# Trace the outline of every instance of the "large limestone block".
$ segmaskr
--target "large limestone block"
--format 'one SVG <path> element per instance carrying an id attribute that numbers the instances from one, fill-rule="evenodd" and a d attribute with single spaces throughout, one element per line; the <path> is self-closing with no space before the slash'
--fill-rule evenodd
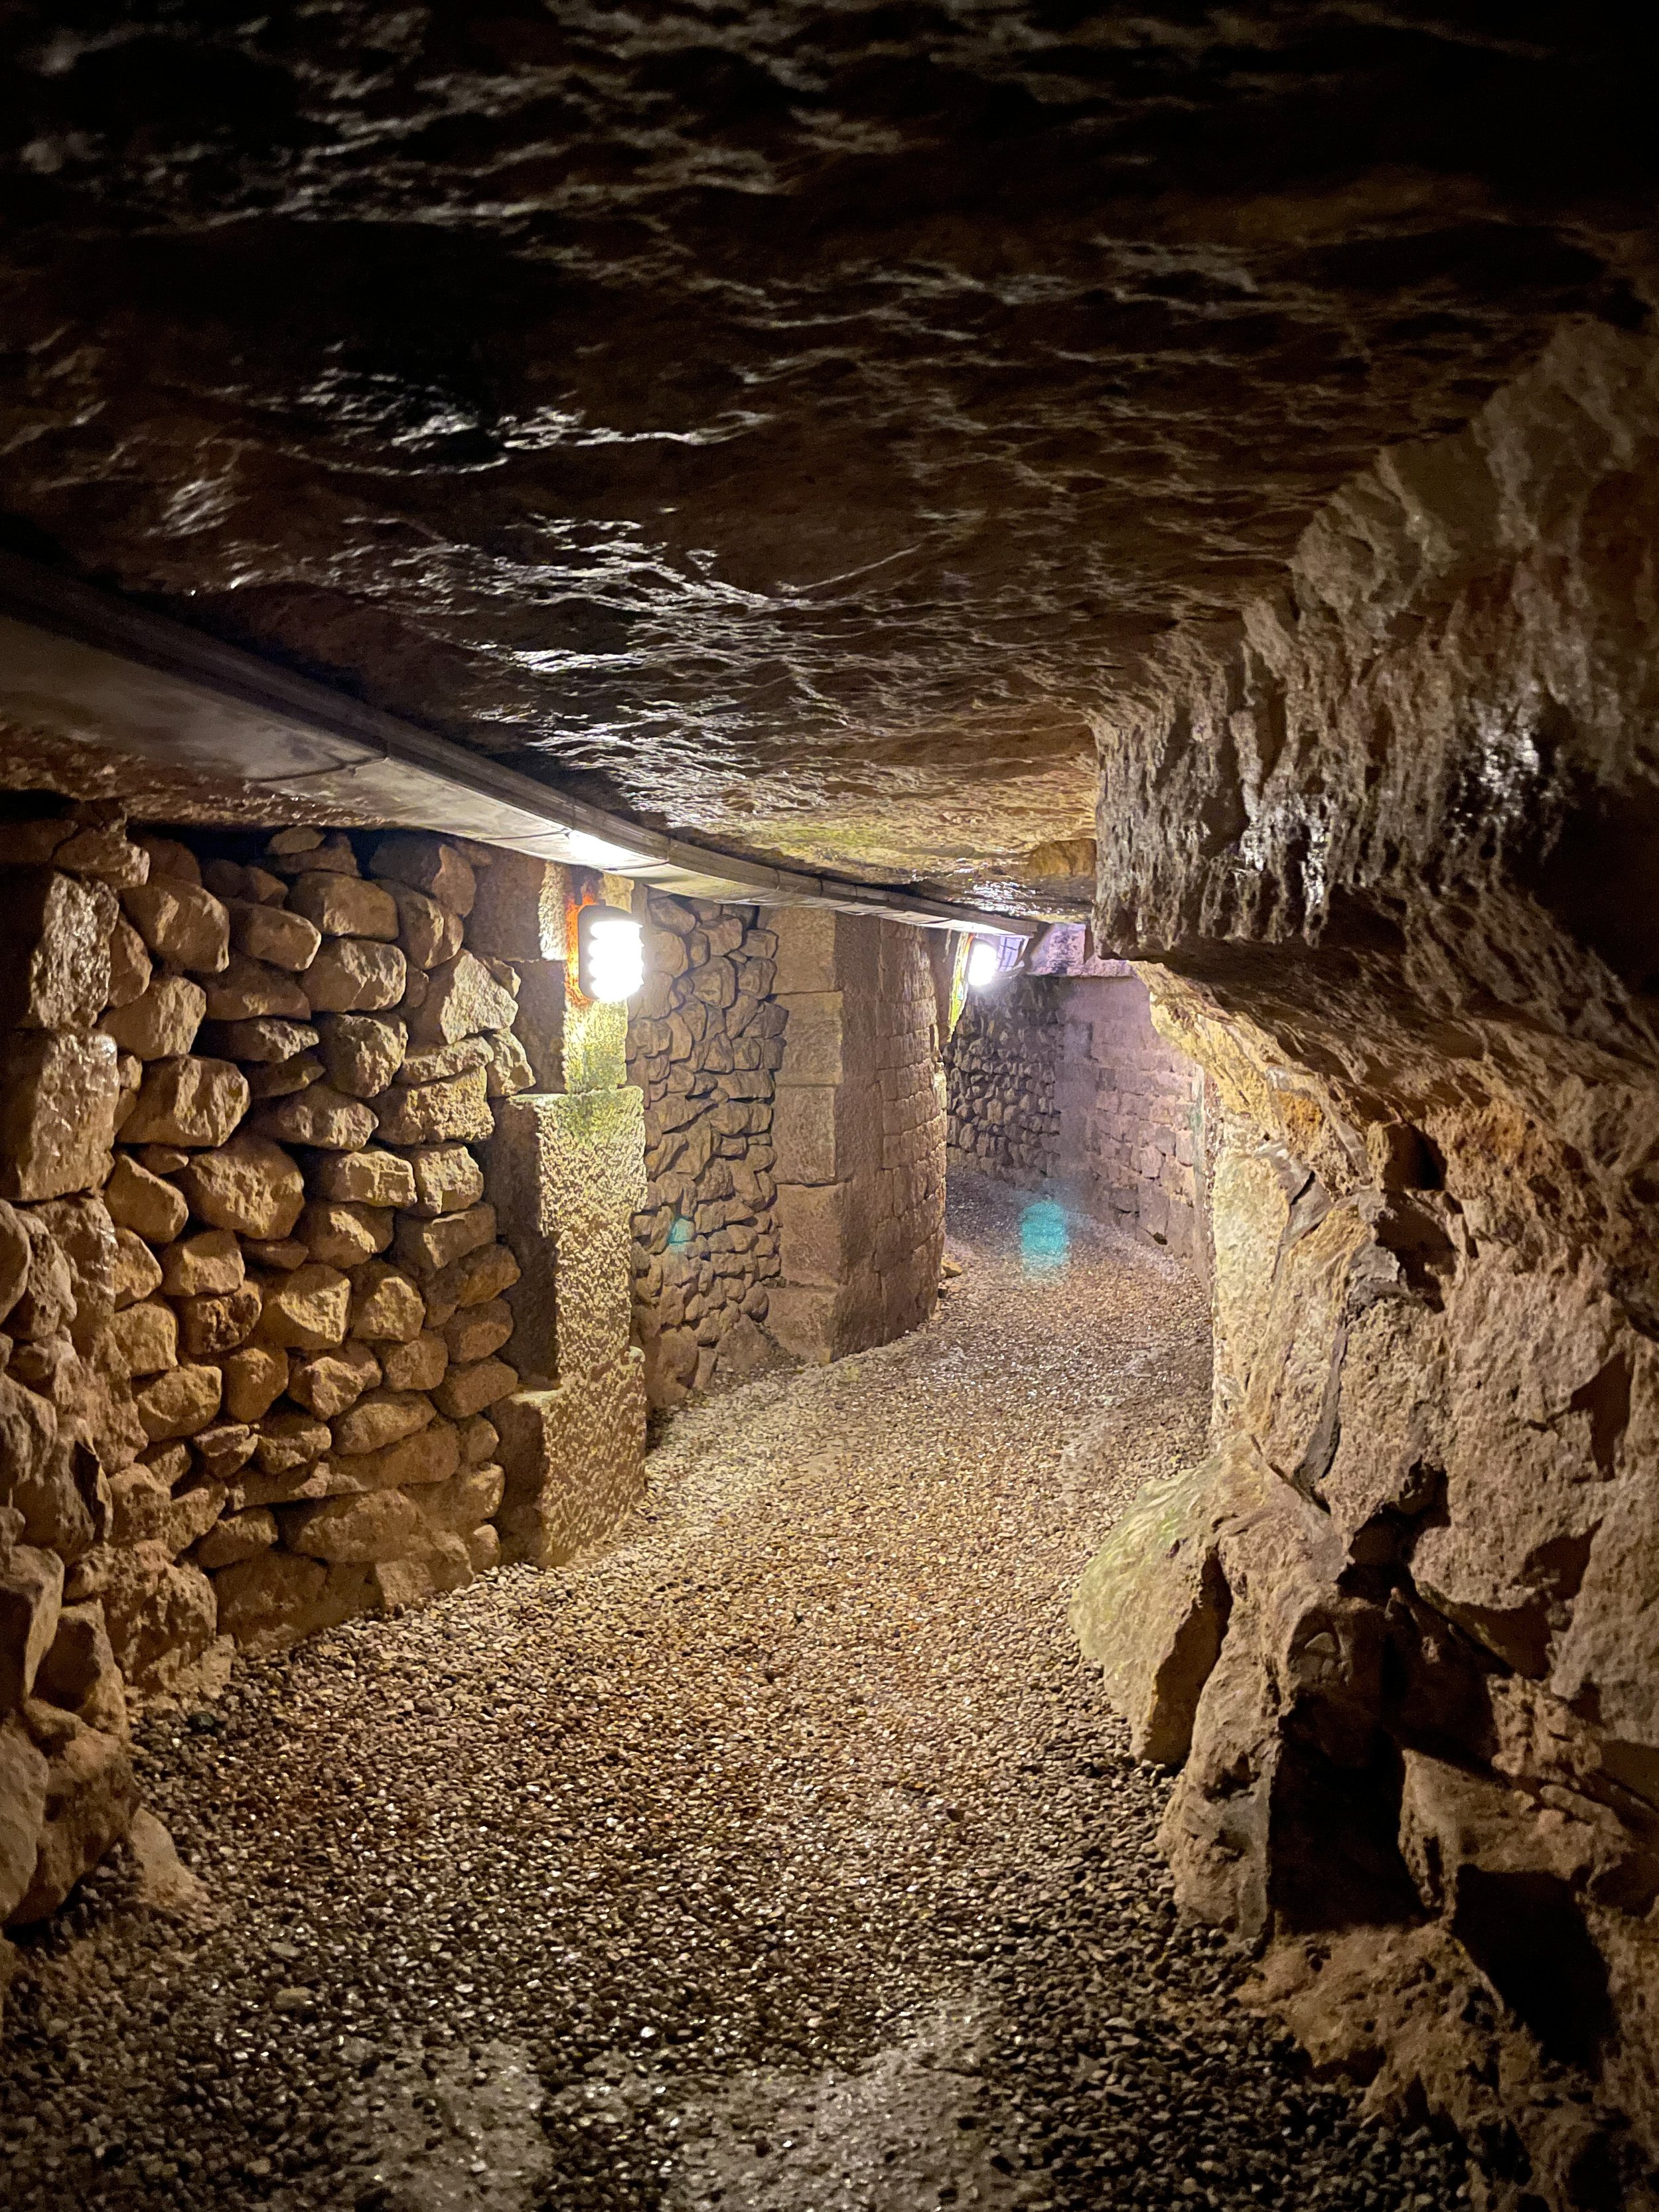
<path id="1" fill-rule="evenodd" d="M 191 1436 L 208 1425 L 220 1408 L 223 1380 L 218 1368 L 201 1364 L 177 1366 L 159 1376 L 136 1396 L 135 1403 L 147 1437 L 154 1443 Z"/>
<path id="2" fill-rule="evenodd" d="M 27 1890 L 9 1914 L 10 1925 L 28 1925 L 45 1919 L 64 1904 L 77 1883 L 127 1833 L 138 1805 L 138 1791 L 127 1746 L 117 1737 L 83 1724 L 63 1714 L 63 1738 L 49 1759 L 44 1820 L 36 1860 Z"/>
<path id="3" fill-rule="evenodd" d="M 138 998 L 104 1015 L 98 1027 L 113 1038 L 119 1048 L 143 1060 L 167 1059 L 190 1053 L 206 1012 L 206 994 L 201 985 L 184 975 L 166 975 L 156 978 Z"/>
<path id="4" fill-rule="evenodd" d="M 866 1182 L 850 1180 L 825 1185 L 780 1185 L 775 1204 L 783 1276 L 788 1283 L 834 1288 L 848 1282 L 861 1261 L 870 1254 L 873 1240 L 872 1196 Z"/>
<path id="5" fill-rule="evenodd" d="M 95 893 L 70 875 L 46 869 L 0 869 L 0 896 L 4 902 L 5 931 L 0 940 L 0 1028 L 75 1030 L 90 1029 L 102 1013 L 110 988 L 109 916 L 104 906 L 108 892 Z"/>
<path id="6" fill-rule="evenodd" d="M 224 969 L 229 958 L 230 917 L 224 904 L 202 886 L 160 877 L 141 885 L 128 886 L 121 893 L 123 907 L 152 952 L 185 970 L 212 974 Z"/>
<path id="7" fill-rule="evenodd" d="M 386 1143 L 418 1146 L 442 1144 L 447 1140 L 486 1141 L 494 1132 L 495 1120 L 489 1099 L 487 1072 L 480 1066 L 442 1081 L 415 1086 L 393 1085 L 375 1101 L 380 1136 Z"/>
<path id="8" fill-rule="evenodd" d="M 428 1217 L 465 1210 L 475 1205 L 484 1194 L 484 1174 L 476 1156 L 462 1143 L 417 1146 L 408 1153 L 408 1164 L 415 1180 L 415 1197 L 403 1209 Z"/>
<path id="9" fill-rule="evenodd" d="M 432 970 L 427 997 L 410 1021 L 410 1043 L 416 1049 L 443 1046 L 482 1031 L 510 1029 L 518 1012 L 516 994 L 472 952 L 464 949 L 451 961 Z"/>
<path id="10" fill-rule="evenodd" d="M 171 1306 L 158 1299 L 134 1304 L 111 1318 L 105 1331 L 106 1361 L 116 1373 L 130 1377 L 158 1374 L 178 1364 L 179 1336 L 177 1318 Z"/>
<path id="11" fill-rule="evenodd" d="M 236 951 L 263 963 L 296 973 L 308 967 L 320 948 L 322 933 L 314 920 L 300 912 L 268 903 L 239 901 L 228 902 L 231 918 L 231 942 Z"/>
<path id="12" fill-rule="evenodd" d="M 453 958 L 460 950 L 463 939 L 462 918 L 440 902 L 413 888 L 395 883 L 389 885 L 398 915 L 398 940 L 412 969 L 426 971 Z"/>
<path id="13" fill-rule="evenodd" d="M 48 1762 L 15 1712 L 0 1716 L 0 1925 L 6 1924 L 29 1889 L 38 1857 L 40 1835 L 46 1818 Z"/>
<path id="14" fill-rule="evenodd" d="M 337 1458 L 378 1451 L 428 1427 L 434 1418 L 434 1401 L 422 1391 L 378 1388 L 367 1393 L 331 1424 L 332 1449 Z M 468 1413 L 480 1409 L 468 1406 Z"/>
<path id="15" fill-rule="evenodd" d="M 251 1559 L 222 1570 L 213 1577 L 222 1627 L 240 1649 L 258 1656 L 284 1650 L 302 1638 L 341 1624 L 374 1607 L 378 1595 L 362 1568 L 331 1567 L 321 1559 L 302 1557 L 283 1548 L 267 1548 Z"/>
<path id="16" fill-rule="evenodd" d="M 341 1344 L 346 1336 L 352 1301 L 352 1284 L 343 1271 L 316 1263 L 307 1263 L 286 1275 L 269 1278 L 262 1285 L 263 1309 L 258 1325 L 259 1341 L 295 1350 L 317 1352 Z"/>
<path id="17" fill-rule="evenodd" d="M 380 1254 L 392 1241 L 394 1218 L 389 1209 L 315 1199 L 308 1203 L 298 1225 L 298 1234 L 313 1261 L 347 1269 Z"/>
<path id="18" fill-rule="evenodd" d="M 392 1084 L 404 1060 L 408 1041 L 407 1025 L 399 1018 L 356 1014 L 325 1016 L 319 1024 L 323 1054 L 330 1081 L 338 1091 L 362 1099 L 371 1099 Z"/>
<path id="19" fill-rule="evenodd" d="M 57 1634 L 64 1589 L 64 1563 L 51 1552 L 19 1543 L 0 1553 L 0 1711 L 14 1710 L 33 1693 L 38 1671 Z"/>
<path id="20" fill-rule="evenodd" d="M 299 1219 L 305 1203 L 304 1182 L 299 1170 L 283 1147 L 268 1139 L 244 1130 L 218 1148 L 198 1154 L 180 1171 L 179 1182 L 194 1213 L 207 1224 L 258 1239 L 286 1238 Z"/>
<path id="21" fill-rule="evenodd" d="M 301 980 L 311 1008 L 320 1012 L 377 1012 L 395 1006 L 404 995 L 408 969 L 403 952 L 395 945 L 361 937 L 329 938 Z"/>
<path id="22" fill-rule="evenodd" d="M 101 1596 L 111 1643 L 126 1681 L 143 1691 L 164 1691 L 192 1680 L 218 1633 L 213 1588 L 200 1571 L 183 1562 L 175 1563 L 164 1542 L 151 1540 L 102 1552 L 96 1594 Z"/>
<path id="23" fill-rule="evenodd" d="M 431 1391 L 442 1381 L 449 1363 L 449 1353 L 443 1337 L 428 1330 L 408 1343 L 384 1345 L 381 1363 L 387 1388 L 396 1390 Z"/>
<path id="24" fill-rule="evenodd" d="M 353 1337 L 369 1342 L 411 1340 L 421 1334 L 426 1324 L 427 1304 L 420 1288 L 405 1272 L 384 1261 L 371 1261 L 354 1271 L 350 1328 Z"/>
<path id="25" fill-rule="evenodd" d="M 170 1296 L 185 1297 L 221 1296 L 239 1289 L 245 1280 L 246 1268 L 241 1247 L 230 1231 L 212 1228 L 167 1244 L 159 1256 L 162 1272 L 162 1286 Z"/>
<path id="26" fill-rule="evenodd" d="M 546 1389 L 519 1390 L 492 1407 L 490 1418 L 499 1432 L 505 1492 L 497 1520 L 503 1558 L 544 1567 L 557 1565 L 606 1534 L 644 1492 L 644 1449 L 647 1407 L 642 1361 L 631 1348 L 610 1368 Z"/>
<path id="27" fill-rule="evenodd" d="M 311 872 L 297 875 L 289 895 L 289 907 L 313 923 L 325 938 L 353 938 L 392 941 L 398 935 L 398 915 L 394 898 L 383 886 L 356 878 L 331 872 Z"/>
<path id="28" fill-rule="evenodd" d="M 1247 1449 L 1204 1460 L 1189 1473 L 1146 1486 L 1127 1507 L 1082 1575 L 1067 1615 L 1085 1657 L 1101 1668 L 1106 1694 L 1129 1722 L 1135 1754 L 1170 1765 L 1180 1765 L 1189 1749 L 1197 1702 L 1218 1654 L 1230 1601 L 1215 1538 L 1221 1519 L 1266 1496 L 1266 1478 L 1255 1471 Z"/>
<path id="29" fill-rule="evenodd" d="M 153 1173 L 124 1152 L 118 1157 L 104 1191 L 104 1199 L 113 1222 L 157 1245 L 171 1244 L 188 1220 L 189 1202 L 173 1182 Z"/>
<path id="30" fill-rule="evenodd" d="M 488 1153 L 489 1188 L 520 1276 L 507 1292 L 517 1326 L 507 1355 L 527 1381 L 598 1375 L 620 1360 L 631 1333 L 631 1218 L 645 1200 L 642 1102 L 636 1088 L 561 1095 L 528 1094 L 497 1103 L 497 1130 Z"/>
<path id="31" fill-rule="evenodd" d="M 115 1042 L 106 1036 L 17 1031 L 8 1036 L 0 1053 L 0 1197 L 26 1200 L 49 1199 L 100 1188 L 108 1170 L 119 1091 Z"/>
<path id="32" fill-rule="evenodd" d="M 416 1173 L 410 1162 L 392 1152 L 371 1146 L 359 1152 L 327 1157 L 316 1162 L 311 1172 L 310 1188 L 319 1199 L 376 1208 L 403 1208 L 413 1206 L 416 1197 Z"/>
<path id="33" fill-rule="evenodd" d="M 879 1164 L 881 1154 L 880 1093 L 870 1085 L 800 1082 L 780 1085 L 775 1094 L 773 1127 L 776 1181 L 781 1184 L 825 1184 L 846 1180 Z"/>
<path id="34" fill-rule="evenodd" d="M 123 1738 L 128 1734 L 128 1716 L 125 1688 L 109 1639 L 101 1601 L 96 1600 L 63 1607 L 52 1643 L 40 1662 L 36 1694 L 76 1715 L 89 1726 Z"/>
<path id="35" fill-rule="evenodd" d="M 437 838 L 418 834 L 394 834 L 383 838 L 375 848 L 369 863 L 373 875 L 403 884 L 429 896 L 461 917 L 471 913 L 477 894 L 477 877 L 469 861 L 454 847 Z"/>
<path id="36" fill-rule="evenodd" d="M 155 1143 L 188 1148 L 216 1148 L 224 1144 L 248 1109 L 248 1081 L 232 1062 L 185 1055 L 155 1061 L 147 1071 L 138 1097 L 121 1132 L 125 1143 Z"/>
<path id="37" fill-rule="evenodd" d="M 514 963 L 562 959 L 565 948 L 565 878 L 559 866 L 503 849 L 478 879 L 476 899 L 465 930 L 467 945 L 476 952 Z"/>
<path id="38" fill-rule="evenodd" d="M 498 1230 L 495 1208 L 486 1202 L 463 1211 L 431 1218 L 417 1216 L 403 1218 L 398 1224 L 393 1246 L 394 1258 L 417 1276 L 434 1273 L 479 1247 L 494 1242 Z"/>
<path id="39" fill-rule="evenodd" d="M 286 1544 L 294 1552 L 337 1564 L 364 1564 L 415 1557 L 428 1548 L 432 1534 L 417 1504 L 400 1490 L 389 1489 L 286 1509 L 283 1516 Z"/>

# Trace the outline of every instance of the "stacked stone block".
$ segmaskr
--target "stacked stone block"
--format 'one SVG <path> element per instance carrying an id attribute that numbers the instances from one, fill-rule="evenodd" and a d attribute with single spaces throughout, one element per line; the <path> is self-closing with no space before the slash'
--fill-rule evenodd
<path id="1" fill-rule="evenodd" d="M 1079 1160 L 1092 1205 L 1123 1226 L 1136 1230 L 1194 1265 L 1208 1269 L 1202 1069 L 1162 1038 L 1152 1024 L 1150 995 L 1137 976 L 1078 980 L 1066 987 L 1066 1047 L 1059 1084 L 1066 1156 Z"/>
<path id="2" fill-rule="evenodd" d="M 518 1381 L 499 1353 L 513 1326 L 502 1294 L 516 1279 L 473 1150 L 493 1132 L 493 1103 L 532 1079 L 519 1040 L 516 973 L 464 942 L 485 852 L 428 836 L 277 832 L 254 861 L 200 858 L 180 839 L 106 831 L 103 862 L 120 880 L 91 878 L 69 816 L 33 831 L 62 840 L 28 884 L 40 905 L 29 976 L 76 975 L 76 1027 L 27 1032 L 10 1058 L 5 1172 L 15 1196 L 78 1194 L 55 1240 L 82 1278 L 70 1308 L 83 1341 L 58 1363 L 58 1393 L 88 1431 L 82 1487 L 98 1499 L 95 1534 L 69 1562 L 68 1597 L 99 1606 L 128 1684 L 144 1690 L 212 1686 L 235 1643 L 270 1649 L 325 1622 L 455 1585 L 495 1559 L 501 1480 L 489 1410 Z M 82 1070 L 71 1094 L 54 1071 Z"/>
<path id="3" fill-rule="evenodd" d="M 870 917 L 790 908 L 774 915 L 779 943 L 777 993 L 788 1019 L 775 1108 L 781 1279 L 770 1294 L 770 1332 L 786 1352 L 819 1362 L 890 1340 L 921 1324 L 935 1306 L 943 1243 L 945 1146 L 936 978 L 923 933 Z"/>
<path id="4" fill-rule="evenodd" d="M 947 1139 L 953 1165 L 969 1166 L 1020 1188 L 1034 1188 L 1061 1170 L 1060 1116 L 1056 1084 L 1066 1047 L 1066 986 L 1056 978 L 1011 976 L 988 989 L 969 994 L 947 1051 Z"/>
<path id="5" fill-rule="evenodd" d="M 0 1924 L 16 1926 L 45 1918 L 129 1826 L 136 1803 L 124 1689 L 92 1564 L 109 1540 L 114 1505 L 107 1470 L 127 1467 L 148 1443 L 109 1340 L 118 1297 L 155 1266 L 148 1252 L 121 1240 L 102 1193 L 110 1172 L 118 1109 L 131 1109 L 139 1065 L 97 1026 L 113 995 L 131 999 L 150 966 L 141 941 L 123 916 L 123 896 L 143 891 L 149 859 L 126 838 L 118 810 L 94 805 L 65 816 L 0 824 L 0 887 L 7 925 L 0 943 Z M 10 1954 L 0 1942 L 0 1991 Z"/>
<path id="6" fill-rule="evenodd" d="M 784 1052 L 785 1010 L 774 995 L 778 937 L 747 908 L 651 892 L 645 898 L 647 982 L 629 1030 L 629 1075 L 644 1096 L 647 1194 L 634 1223 L 634 1304 L 651 1403 L 666 1407 L 720 1380 L 750 1375 L 775 1354 L 763 1327 L 779 1265 L 772 1131 L 776 1076 Z"/>

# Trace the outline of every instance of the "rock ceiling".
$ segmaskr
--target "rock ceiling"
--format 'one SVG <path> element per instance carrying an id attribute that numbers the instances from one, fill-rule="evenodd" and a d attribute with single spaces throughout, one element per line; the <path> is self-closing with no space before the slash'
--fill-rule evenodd
<path id="1" fill-rule="evenodd" d="M 742 848 L 1001 895 L 1082 866 L 1093 797 L 1091 722 L 1171 623 L 1212 619 L 1275 574 L 1316 504 L 1382 444 L 1457 424 L 1567 316 L 1640 322 L 1648 290 L 1655 157 L 1643 76 L 1597 9 L 1383 4 L 889 5 L 324 4 L 273 11 L 90 3 L 8 10 L 7 243 L 0 252 L 0 421 L 6 542 L 653 820 Z"/>

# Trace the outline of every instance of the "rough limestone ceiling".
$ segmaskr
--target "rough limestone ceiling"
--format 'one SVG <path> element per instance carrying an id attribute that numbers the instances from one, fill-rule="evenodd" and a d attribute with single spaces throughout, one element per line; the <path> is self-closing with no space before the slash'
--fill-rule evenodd
<path id="1" fill-rule="evenodd" d="M 1383 7 L 825 6 L 351 5 L 256 14 L 94 3 L 10 11 L 9 237 L 0 267 L 0 426 L 11 544 L 115 583 L 474 744 L 526 757 L 671 824 L 819 863 L 996 885 L 1054 876 L 1018 856 L 1090 833 L 1092 716 L 1171 622 L 1224 611 L 1277 570 L 1316 506 L 1384 444 L 1458 425 L 1568 317 L 1642 319 L 1653 153 L 1644 81 L 1591 9 Z"/>

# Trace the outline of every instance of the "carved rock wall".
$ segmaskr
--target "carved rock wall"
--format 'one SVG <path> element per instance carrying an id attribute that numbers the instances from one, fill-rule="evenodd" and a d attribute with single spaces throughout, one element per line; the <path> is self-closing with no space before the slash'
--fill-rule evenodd
<path id="1" fill-rule="evenodd" d="M 1449 2113 L 1486 2156 L 1489 2201 L 1518 2208 L 1653 2204 L 1659 2160 L 1659 347 L 1604 327 L 1569 330 L 1461 434 L 1388 452 L 1308 530 L 1284 588 L 1232 629 L 1172 647 L 1160 682 L 1102 726 L 1100 940 L 1146 962 L 1160 1029 L 1210 1070 L 1224 1121 L 1214 1188 L 1217 1455 L 1190 1495 L 1142 1516 L 1156 1539 L 1096 1563 L 1077 1619 L 1144 1737 L 1188 1755 L 1164 1836 L 1188 1905 L 1270 1943 L 1262 1983 L 1322 2059 Z M 1114 1640 L 1133 1591 L 1150 1640 L 1131 1656 Z"/>

